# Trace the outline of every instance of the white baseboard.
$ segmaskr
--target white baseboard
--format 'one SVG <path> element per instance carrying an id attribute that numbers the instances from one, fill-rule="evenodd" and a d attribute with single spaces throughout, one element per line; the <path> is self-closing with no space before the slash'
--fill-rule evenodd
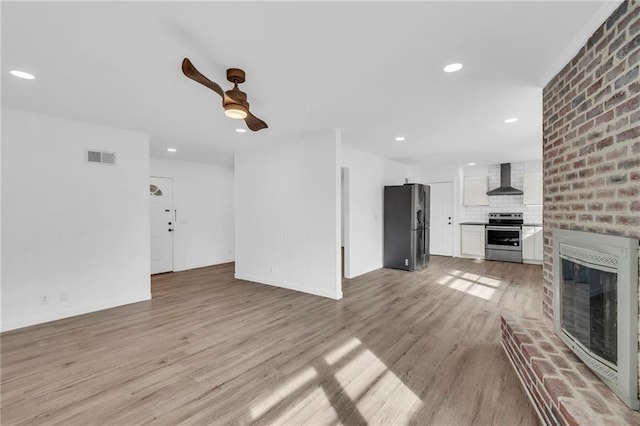
<path id="1" fill-rule="evenodd" d="M 232 258 L 216 260 L 200 263 L 196 263 L 174 267 L 174 272 L 177 272 L 204 267 L 213 266 L 226 263 L 234 262 L 235 260 L 232 256 Z"/>
<path id="2" fill-rule="evenodd" d="M 151 292 L 142 296 L 133 298 L 116 300 L 93 305 L 76 307 L 71 309 L 56 312 L 52 312 L 42 315 L 5 322 L 0 325 L 0 331 L 4 332 L 17 329 L 40 324 L 75 316 L 112 308 L 129 304 L 145 301 L 151 299 Z"/>
<path id="3" fill-rule="evenodd" d="M 475 255 L 461 254 L 458 256 L 456 256 L 456 257 L 468 259 L 480 260 L 484 260 L 484 256 Z"/>
<path id="4" fill-rule="evenodd" d="M 322 290 L 314 289 L 303 288 L 294 284 L 287 283 L 274 280 L 269 280 L 261 278 L 248 276 L 240 274 L 235 274 L 234 278 L 241 280 L 278 287 L 301 292 L 318 296 L 329 298 L 335 300 L 340 300 L 343 296 L 342 290 L 340 289 L 337 294 L 331 294 Z"/>

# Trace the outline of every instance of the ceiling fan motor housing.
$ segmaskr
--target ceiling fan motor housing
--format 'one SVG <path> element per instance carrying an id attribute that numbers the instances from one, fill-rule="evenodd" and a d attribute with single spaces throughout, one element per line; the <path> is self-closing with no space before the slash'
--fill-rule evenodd
<path id="1" fill-rule="evenodd" d="M 245 73 L 242 69 L 234 68 L 229 68 L 231 69 L 227 69 L 227 80 L 233 83 L 238 84 L 245 82 Z"/>

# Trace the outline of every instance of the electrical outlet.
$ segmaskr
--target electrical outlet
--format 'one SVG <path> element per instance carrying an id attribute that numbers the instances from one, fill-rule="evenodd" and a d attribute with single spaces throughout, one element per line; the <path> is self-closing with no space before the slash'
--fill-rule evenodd
<path id="1" fill-rule="evenodd" d="M 48 295 L 41 295 L 39 299 L 40 303 L 40 305 L 48 305 L 50 300 Z"/>
<path id="2" fill-rule="evenodd" d="M 69 292 L 67 291 L 63 291 L 59 293 L 59 301 L 62 302 L 68 302 L 69 300 Z"/>

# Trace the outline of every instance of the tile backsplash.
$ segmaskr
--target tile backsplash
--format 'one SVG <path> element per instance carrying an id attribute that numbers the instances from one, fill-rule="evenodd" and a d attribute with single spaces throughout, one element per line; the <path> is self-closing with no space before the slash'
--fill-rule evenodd
<path id="1" fill-rule="evenodd" d="M 542 224 L 542 205 L 523 205 L 523 195 L 502 195 L 500 196 L 489 196 L 489 206 L 461 206 L 460 222 L 487 222 L 488 212 L 522 212 L 524 216 L 524 222 L 530 224 Z M 525 165 L 524 163 L 511 163 L 511 186 L 519 189 L 523 188 Z M 500 164 L 488 166 L 489 186 L 490 190 L 500 186 Z"/>

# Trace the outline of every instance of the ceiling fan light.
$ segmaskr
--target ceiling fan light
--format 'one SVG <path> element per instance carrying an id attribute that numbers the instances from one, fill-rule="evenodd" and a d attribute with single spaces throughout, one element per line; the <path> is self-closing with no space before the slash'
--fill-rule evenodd
<path id="1" fill-rule="evenodd" d="M 224 106 L 225 110 L 225 115 L 230 118 L 235 119 L 244 119 L 247 117 L 248 113 L 247 109 L 243 106 L 238 104 L 228 104 Z"/>

